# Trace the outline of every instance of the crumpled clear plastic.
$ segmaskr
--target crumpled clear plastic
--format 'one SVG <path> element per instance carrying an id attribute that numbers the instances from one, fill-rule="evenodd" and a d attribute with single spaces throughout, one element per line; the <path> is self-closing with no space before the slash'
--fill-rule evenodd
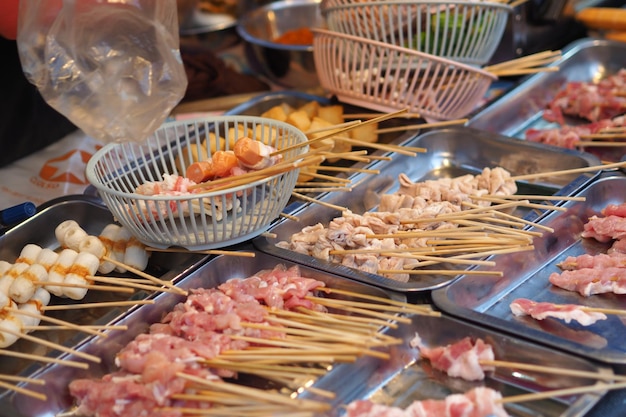
<path id="1" fill-rule="evenodd" d="M 142 141 L 152 134 L 165 120 L 173 108 L 185 95 L 187 79 L 180 54 L 176 0 L 29 0 L 20 2 L 17 43 L 23 70 L 27 77 L 39 90 L 45 100 L 87 134 L 103 142 Z"/>

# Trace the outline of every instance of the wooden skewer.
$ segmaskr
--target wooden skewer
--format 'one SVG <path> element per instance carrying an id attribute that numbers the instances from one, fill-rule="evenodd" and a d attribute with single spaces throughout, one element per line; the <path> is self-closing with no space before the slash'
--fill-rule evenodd
<path id="1" fill-rule="evenodd" d="M 239 251 L 217 250 L 196 250 L 190 251 L 186 249 L 182 248 L 168 248 L 162 249 L 160 248 L 146 247 L 146 250 L 152 252 L 180 253 L 193 253 L 213 255 L 237 256 L 242 257 L 256 257 L 254 252 Z"/>
<path id="2" fill-rule="evenodd" d="M 462 125 L 467 123 L 469 119 L 461 119 L 445 121 L 419 124 L 401 126 L 379 129 L 375 132 L 380 134 L 387 133 L 400 132 L 408 130 L 412 130 L 432 128 L 436 128 L 455 125 Z"/>
<path id="3" fill-rule="evenodd" d="M 174 290 L 170 288 L 159 286 L 153 285 L 149 285 L 138 283 L 134 283 L 130 281 L 122 280 L 118 280 L 117 278 L 113 277 L 90 276 L 86 276 L 86 279 L 91 280 L 95 282 L 99 282 L 118 285 L 124 287 L 147 290 L 148 291 L 163 292 L 179 294 L 179 292 Z"/>
<path id="4" fill-rule="evenodd" d="M 481 195 L 483 196 L 474 195 L 468 196 L 472 199 L 487 199 L 512 200 L 544 200 L 548 201 L 552 200 L 563 201 L 586 201 L 586 196 L 568 196 L 546 195 L 529 195 L 513 194 L 511 195 Z"/>
<path id="5" fill-rule="evenodd" d="M 86 303 L 76 304 L 58 305 L 54 305 L 42 306 L 40 310 L 47 311 L 69 310 L 74 309 L 97 308 L 101 308 L 129 306 L 149 304 L 153 304 L 156 302 L 153 300 L 131 300 L 129 301 L 116 301 L 108 302 Z"/>
<path id="6" fill-rule="evenodd" d="M 423 153 L 428 151 L 424 148 L 404 147 L 399 145 L 397 146 L 389 144 L 384 144 L 376 142 L 366 142 L 342 136 L 335 137 L 336 140 L 348 143 L 359 146 L 372 148 L 389 152 L 393 152 L 404 155 L 416 157 L 418 153 Z"/>
<path id="7" fill-rule="evenodd" d="M 95 363 L 99 363 L 102 361 L 99 357 L 69 348 L 59 344 L 55 343 L 20 332 L 16 332 L 10 329 L 0 326 L 0 331 L 19 337 L 32 342 L 37 343 L 50 348 L 72 354 Z"/>
<path id="8" fill-rule="evenodd" d="M 325 171 L 344 172 L 354 172 L 372 174 L 379 174 L 380 170 L 375 169 L 371 169 L 352 167 L 325 166 L 315 166 L 311 167 L 314 168 Z"/>
<path id="9" fill-rule="evenodd" d="M 376 320 L 369 318 L 341 315 L 337 315 L 325 312 L 317 315 L 313 310 L 309 310 L 295 311 L 278 309 L 272 308 L 271 313 L 275 316 L 282 316 L 296 318 L 303 322 L 311 322 L 318 323 L 322 325 L 343 326 L 353 329 L 356 331 L 363 330 L 367 332 L 376 331 L 383 327 L 389 327 L 396 328 L 397 324 L 388 321 Z"/>
<path id="10" fill-rule="evenodd" d="M 0 387 L 4 388 L 8 390 L 13 391 L 42 401 L 46 401 L 47 399 L 46 395 L 35 391 L 20 387 L 19 386 L 0 381 Z"/>
<path id="11" fill-rule="evenodd" d="M 310 192 L 315 193 L 320 192 L 318 193 L 325 192 L 350 192 L 352 191 L 352 187 L 317 187 L 307 188 L 301 187 L 297 187 L 292 191 L 299 193 L 306 193 Z"/>
<path id="12" fill-rule="evenodd" d="M 156 284 L 172 289 L 182 295 L 187 295 L 186 291 L 179 288 L 170 282 L 160 279 L 128 265 L 126 265 L 116 260 L 106 256 L 105 255 L 104 259 L 116 265 L 126 269 L 128 271 L 143 278 L 145 278 Z"/>
<path id="13" fill-rule="evenodd" d="M 343 119 L 368 119 L 375 118 L 386 115 L 386 113 L 347 113 L 343 115 Z M 416 113 L 405 113 L 396 117 L 400 118 L 421 118 L 421 115 Z"/>
<path id="14" fill-rule="evenodd" d="M 129 326 L 125 325 L 81 325 L 81 329 L 102 330 L 127 330 Z M 24 326 L 23 329 L 26 330 L 38 331 L 43 330 L 74 330 L 65 326 L 45 325 L 38 325 L 36 326 Z"/>
<path id="15" fill-rule="evenodd" d="M 179 372 L 177 376 L 195 383 L 196 384 L 220 391 L 237 394 L 247 398 L 251 398 L 273 403 L 283 404 L 298 410 L 310 410 L 323 412 L 331 408 L 331 404 L 321 403 L 304 399 L 292 398 L 265 390 L 257 389 L 239 384 L 230 384 L 224 381 L 216 382 Z"/>
<path id="16" fill-rule="evenodd" d="M 62 359 L 28 353 L 19 352 L 10 350 L 0 349 L 0 356 L 6 356 L 46 363 L 53 363 L 61 365 L 68 366 L 80 369 L 89 369 L 89 364 L 83 362 L 79 362 L 71 360 Z"/>
<path id="17" fill-rule="evenodd" d="M 267 238 L 271 238 L 274 239 L 278 237 L 279 236 L 275 233 L 267 232 L 267 231 L 262 233 L 259 235 Z"/>
<path id="18" fill-rule="evenodd" d="M 507 361 L 493 360 L 479 360 L 480 364 L 484 366 L 489 366 L 510 368 L 524 370 L 560 375 L 570 376 L 584 378 L 590 378 L 602 380 L 626 381 L 626 376 L 621 375 L 609 374 L 598 372 L 586 371 L 570 369 L 523 363 Z"/>
<path id="19" fill-rule="evenodd" d="M 331 175 L 322 174 L 315 172 L 308 172 L 307 170 L 306 175 L 315 178 L 338 182 L 350 183 L 353 180 L 346 178 L 342 178 L 330 176 Z"/>
<path id="20" fill-rule="evenodd" d="M 130 293 L 134 293 L 134 290 L 131 288 L 126 288 L 114 286 L 97 285 L 87 284 L 72 283 L 60 282 L 54 282 L 54 287 L 62 287 L 83 288 L 94 291 L 106 291 L 111 292 Z M 33 284 L 41 286 L 52 285 L 50 282 L 44 281 L 34 281 Z"/>
<path id="21" fill-rule="evenodd" d="M 566 175 L 578 173 L 583 173 L 592 172 L 611 169 L 616 168 L 622 168 L 626 167 L 626 162 L 619 162 L 615 163 L 586 167 L 563 170 L 530 174 L 516 176 L 510 177 L 511 180 L 518 181 L 523 180 L 543 178 L 553 176 Z"/>
<path id="22" fill-rule="evenodd" d="M 35 318 L 55 324 L 70 329 L 78 331 L 87 333 L 92 335 L 106 337 L 106 333 L 104 333 L 88 328 L 84 328 L 83 326 L 73 323 L 47 316 L 43 314 L 32 313 L 24 310 L 8 307 L 3 310 L 16 314 L 23 315 L 29 317 Z"/>
<path id="23" fill-rule="evenodd" d="M 506 397 L 498 401 L 503 404 L 510 403 L 515 403 L 539 400 L 543 399 L 580 394 L 583 394 L 607 390 L 626 389 L 626 382 L 620 382 L 612 384 L 602 383 L 598 383 L 594 385 L 552 390 Z"/>
<path id="24" fill-rule="evenodd" d="M 487 271 L 465 270 L 423 270 L 415 269 L 411 270 L 407 269 L 397 270 L 388 269 L 384 270 L 378 270 L 378 274 L 398 274 L 421 275 L 490 275 L 503 276 L 503 273 L 500 271 Z"/>
<path id="25" fill-rule="evenodd" d="M 624 142 L 608 142 L 586 141 L 579 141 L 575 143 L 579 147 L 626 147 L 626 141 Z"/>
<path id="26" fill-rule="evenodd" d="M 323 127 L 316 129 L 304 131 L 305 135 L 310 136 L 308 135 L 324 132 L 332 131 L 336 131 L 342 129 L 346 127 L 352 127 L 354 126 L 359 125 L 363 122 L 360 120 L 355 120 L 347 122 L 338 124 L 331 126 Z"/>
<path id="27" fill-rule="evenodd" d="M 297 144 L 280 149 L 270 154 L 272 156 L 294 149 L 300 147 L 309 145 L 310 143 L 320 141 L 337 135 L 353 129 L 358 126 L 358 127 L 362 127 L 362 126 L 376 123 L 396 117 L 404 113 L 408 113 L 406 109 L 390 113 L 377 117 L 368 120 L 363 122 L 339 129 L 328 134 L 319 136 L 306 142 L 301 144 Z"/>
<path id="28" fill-rule="evenodd" d="M 309 316 L 321 317 L 323 321 L 323 319 L 330 319 L 339 320 L 345 323 L 349 323 L 354 325 L 356 323 L 359 325 L 364 323 L 367 325 L 371 325 L 382 326 L 396 329 L 399 325 L 393 321 L 382 319 L 376 319 L 371 317 L 349 316 L 345 315 L 326 312 L 323 313 L 302 307 L 298 307 L 297 311 L 306 315 Z"/>
<path id="29" fill-rule="evenodd" d="M 598 139 L 602 140 L 617 139 L 615 138 L 621 139 L 626 137 L 626 132 L 624 132 L 622 127 L 622 132 L 617 132 L 611 131 L 613 132 L 603 131 L 599 133 L 579 135 L 580 139 Z M 624 145 L 623 141 L 620 145 Z"/>
<path id="30" fill-rule="evenodd" d="M 537 62 L 544 63 L 548 60 L 553 60 L 561 57 L 561 51 L 557 50 L 556 51 L 549 50 L 527 55 L 522 57 L 484 67 L 483 70 L 492 73 L 497 72 L 501 70 L 505 70 L 517 68 L 529 68 L 536 65 Z"/>
<path id="31" fill-rule="evenodd" d="M 305 167 L 316 166 L 323 163 L 326 159 L 323 155 L 316 155 L 312 156 L 308 155 L 300 158 L 299 160 L 285 164 L 277 164 L 271 167 L 255 171 L 251 171 L 240 175 L 221 178 L 198 184 L 189 187 L 190 189 L 197 186 L 201 188 L 211 187 L 208 191 L 215 192 L 235 188 L 244 185 L 248 185 L 252 182 L 256 181 L 265 180 L 270 177 Z"/>
<path id="32" fill-rule="evenodd" d="M 280 213 L 280 215 L 278 216 L 297 222 L 301 221 L 300 220 L 298 217 L 290 214 L 284 213 Z"/>
<path id="33" fill-rule="evenodd" d="M 302 194 L 296 192 L 292 192 L 292 196 L 298 199 L 304 200 L 310 202 L 322 205 L 329 208 L 337 210 L 342 212 L 348 210 L 344 207 L 340 206 L 329 203 L 309 197 Z"/>
<path id="34" fill-rule="evenodd" d="M 3 380 L 15 382 L 22 382 L 37 385 L 43 386 L 45 385 L 45 381 L 41 379 L 28 377 L 20 377 L 22 376 L 4 374 L 0 374 L 0 380 Z"/>

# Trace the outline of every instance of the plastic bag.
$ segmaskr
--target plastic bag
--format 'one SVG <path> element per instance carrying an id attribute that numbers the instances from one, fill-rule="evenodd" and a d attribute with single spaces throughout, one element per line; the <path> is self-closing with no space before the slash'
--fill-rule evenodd
<path id="1" fill-rule="evenodd" d="M 45 100 L 87 134 L 103 142 L 142 141 L 152 134 L 164 121 L 172 109 L 184 96 L 188 84 L 179 49 L 177 6 L 174 0 L 29 0 L 20 2 L 17 42 L 23 69 L 30 82 L 36 85 Z"/>

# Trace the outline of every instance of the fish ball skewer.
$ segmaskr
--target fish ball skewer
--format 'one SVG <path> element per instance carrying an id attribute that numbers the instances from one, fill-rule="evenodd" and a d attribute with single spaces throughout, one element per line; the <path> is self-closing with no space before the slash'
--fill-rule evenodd
<path id="1" fill-rule="evenodd" d="M 65 240 L 65 234 L 69 229 L 74 228 L 80 228 L 80 225 L 74 220 L 67 220 L 60 223 L 55 229 L 55 236 L 60 245 L 66 247 Z"/>
<path id="2" fill-rule="evenodd" d="M 9 297 L 9 290 L 15 279 L 31 265 L 35 263 L 38 256 L 42 249 L 40 246 L 33 244 L 27 244 L 22 249 L 17 259 L 16 260 L 0 279 L 0 290 Z"/>
<path id="3" fill-rule="evenodd" d="M 80 246 L 81 242 L 89 236 L 87 232 L 79 226 L 67 229 L 63 237 L 63 239 L 61 243 L 63 246 L 80 252 Z"/>
<path id="4" fill-rule="evenodd" d="M 35 284 L 35 282 L 43 282 L 48 280 L 48 273 L 58 258 L 58 253 L 48 248 L 42 248 L 34 263 L 31 265 L 19 275 L 15 279 L 11 284 L 8 294 L 12 299 L 18 303 L 23 303 L 29 300 L 33 295 L 40 284 Z"/>
<path id="5" fill-rule="evenodd" d="M 64 286 L 63 294 L 67 297 L 74 300 L 79 300 L 84 298 L 88 290 L 87 286 L 91 284 L 86 277 L 95 275 L 99 267 L 100 261 L 96 256 L 88 252 L 79 252 L 63 281 L 65 285 L 72 284 L 78 285 L 76 287 L 70 286 Z"/>
<path id="6" fill-rule="evenodd" d="M 14 279 L 9 288 L 8 296 L 17 303 L 25 303 L 33 296 L 37 288 L 42 284 L 38 284 L 47 281 L 48 277 L 48 271 L 41 265 L 36 263 L 29 266 L 19 275 Z"/>
<path id="7" fill-rule="evenodd" d="M 19 339 L 19 335 L 22 331 L 23 323 L 20 318 L 10 312 L 5 307 L 0 313 L 0 348 L 5 348 L 15 343 Z M 9 304 L 7 307 L 15 308 L 17 306 L 15 302 L 9 299 Z"/>
<path id="8" fill-rule="evenodd" d="M 147 266 L 149 258 L 149 254 L 144 245 L 137 239 L 132 235 L 130 239 L 129 239 L 125 249 L 123 263 L 128 266 L 141 271 L 145 270 Z"/>
<path id="9" fill-rule="evenodd" d="M 121 226 L 116 236 L 115 235 L 113 250 L 113 257 L 121 263 L 124 263 L 126 248 L 132 236 L 132 235 L 128 229 Z M 123 273 L 127 271 L 126 269 L 119 265 L 116 265 L 116 271 Z"/>
<path id="10" fill-rule="evenodd" d="M 105 226 L 98 237 L 104 246 L 106 250 L 105 254 L 107 257 L 117 261 L 122 262 L 123 258 L 120 260 L 114 250 L 116 236 L 121 228 L 118 224 L 111 223 Z M 116 265 L 112 262 L 105 260 L 102 261 L 98 270 L 101 274 L 107 274 L 115 270 Z"/>
<path id="11" fill-rule="evenodd" d="M 41 319 L 36 316 L 43 314 L 42 307 L 48 305 L 51 297 L 49 292 L 40 286 L 28 301 L 18 306 L 19 310 L 31 314 L 27 315 L 20 315 L 20 319 L 22 322 L 24 328 L 33 328 L 39 325 Z"/>
<path id="12" fill-rule="evenodd" d="M 52 285 L 55 283 L 62 283 L 65 281 L 65 277 L 69 271 L 78 255 L 77 251 L 67 248 L 59 253 L 57 260 L 48 273 L 48 283 L 45 287 L 45 289 L 56 296 L 61 297 L 65 296 L 63 287 Z"/>

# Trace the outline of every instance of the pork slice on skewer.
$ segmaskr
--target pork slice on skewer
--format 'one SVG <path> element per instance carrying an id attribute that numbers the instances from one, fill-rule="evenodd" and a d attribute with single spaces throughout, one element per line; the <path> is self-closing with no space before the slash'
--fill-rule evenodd
<path id="1" fill-rule="evenodd" d="M 443 346 L 429 347 L 423 344 L 417 333 L 414 338 L 410 341 L 411 346 L 418 348 L 420 352 L 420 356 L 429 360 L 433 368 L 446 372 L 449 376 L 458 377 L 470 381 L 483 380 L 485 377 L 485 370 L 493 370 L 493 367 L 487 367 L 480 364 L 480 361 L 493 361 L 495 357 L 493 347 L 479 338 L 474 341 L 468 336 L 456 342 Z"/>
<path id="2" fill-rule="evenodd" d="M 606 267 L 608 268 L 585 268 L 574 270 L 567 270 L 560 273 L 552 273 L 549 277 L 549 282 L 560 288 L 570 291 L 574 291 L 584 296 L 607 293 L 622 294 L 626 294 L 626 268 Z"/>
<path id="3" fill-rule="evenodd" d="M 527 315 L 537 320 L 543 320 L 550 317 L 560 319 L 568 323 L 575 321 L 584 326 L 588 326 L 593 324 L 600 320 L 606 320 L 607 316 L 603 313 L 588 311 L 584 311 L 584 306 L 572 304 L 557 304 L 545 302 L 537 302 L 523 298 L 519 298 L 510 303 L 510 309 L 515 316 L 523 316 Z"/>

